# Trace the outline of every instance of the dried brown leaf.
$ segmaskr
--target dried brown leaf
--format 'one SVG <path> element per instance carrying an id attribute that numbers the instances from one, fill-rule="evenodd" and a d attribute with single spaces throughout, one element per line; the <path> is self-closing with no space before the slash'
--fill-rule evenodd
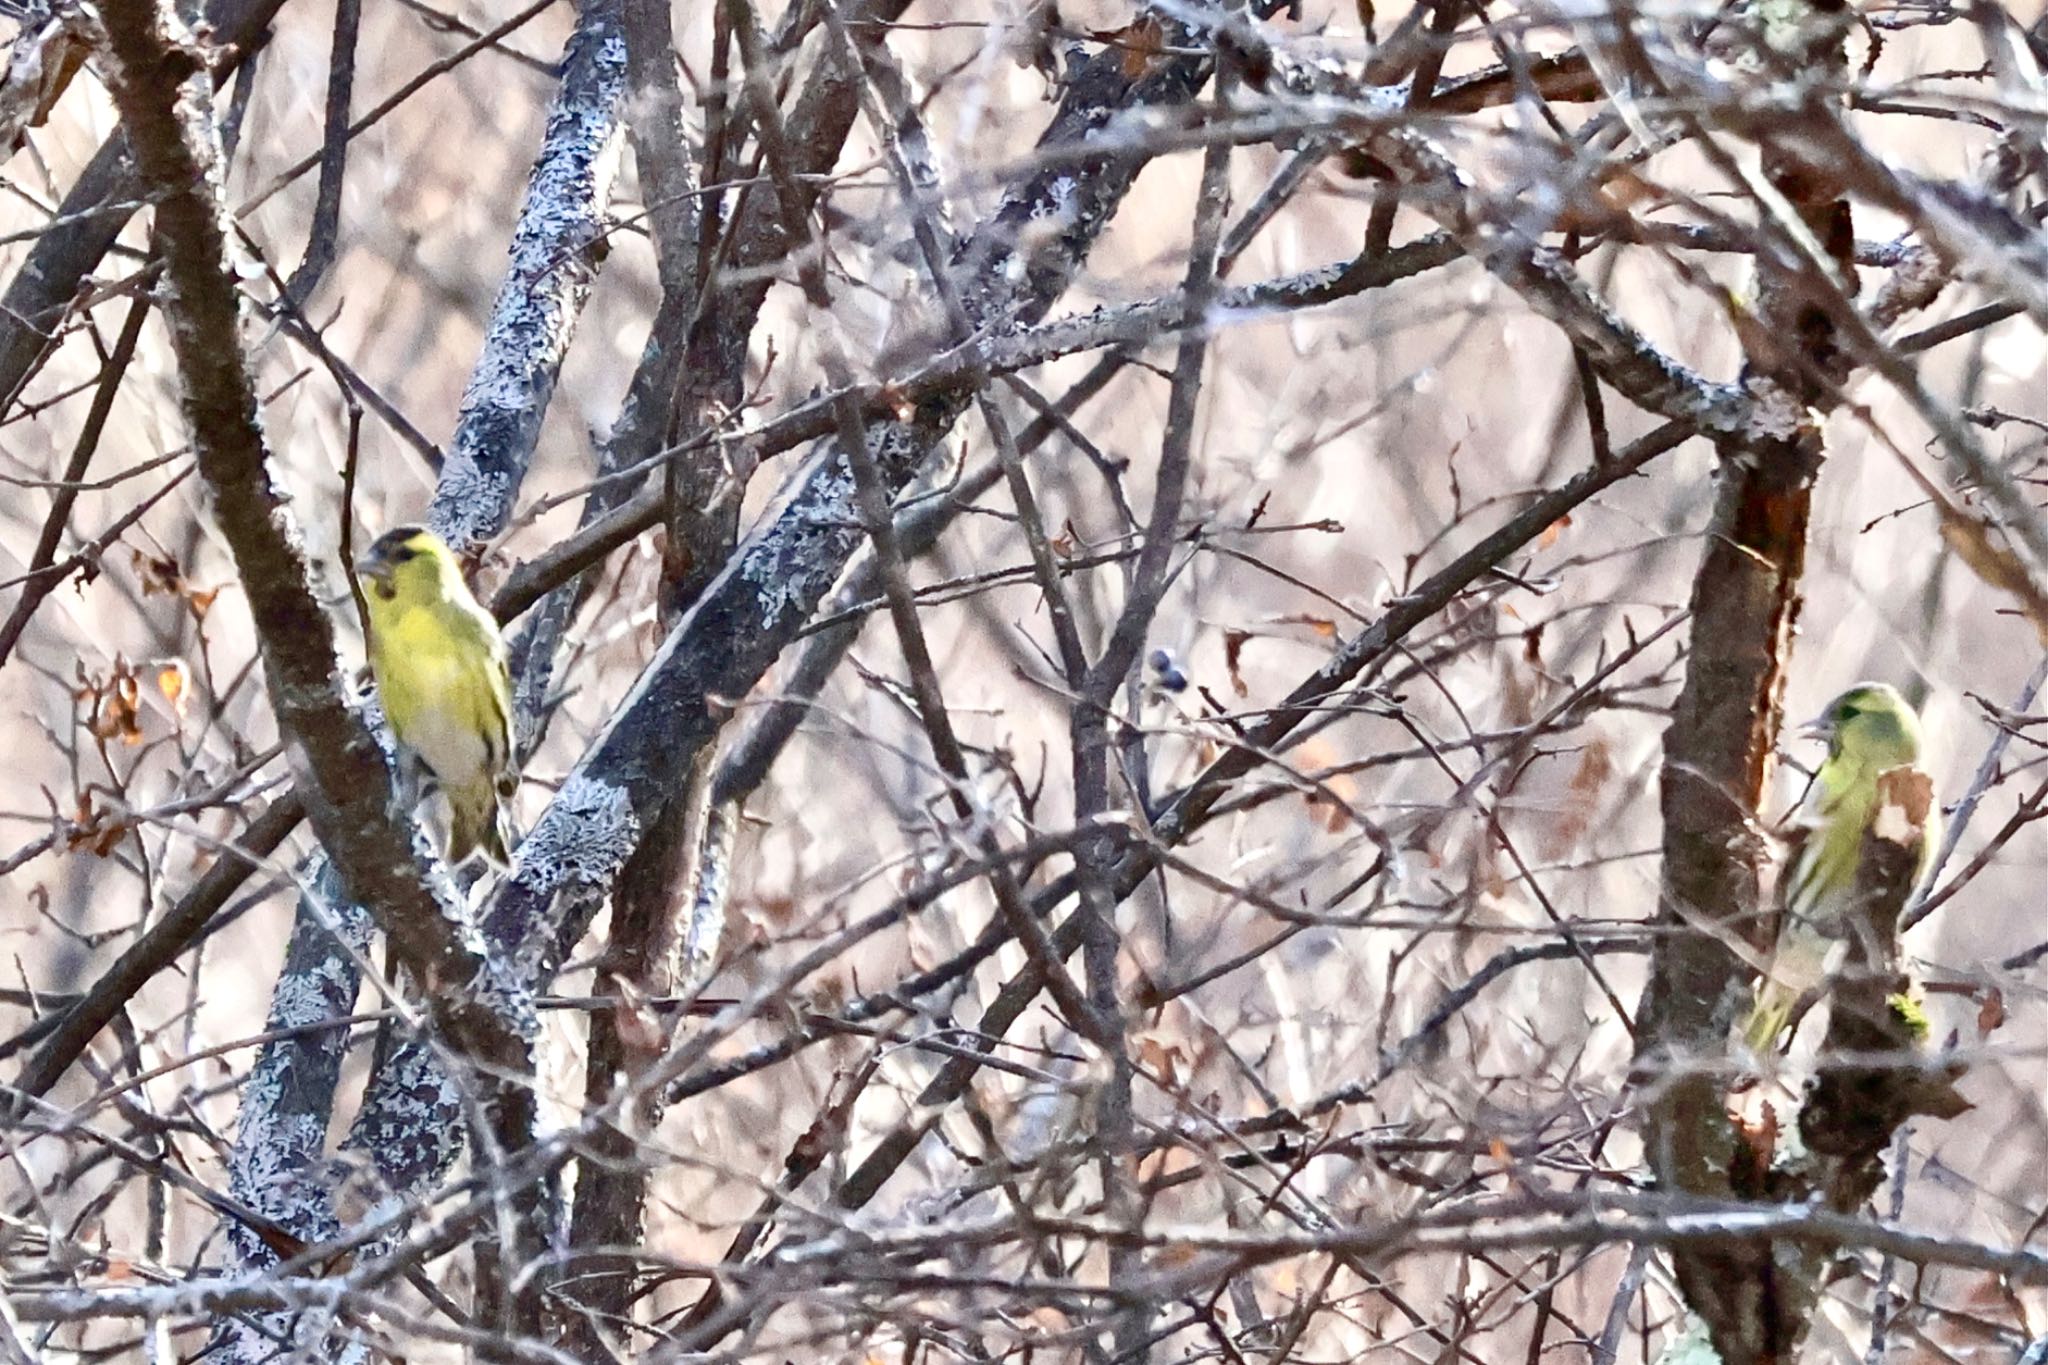
<path id="1" fill-rule="evenodd" d="M 68 6 L 63 11 L 18 32 L 0 76 L 0 148 L 9 156 L 22 145 L 28 127 L 41 127 L 90 52 L 90 36 L 83 12 Z"/>
<path id="2" fill-rule="evenodd" d="M 1986 988 L 1979 1006 L 1977 1025 L 1981 1038 L 1987 1038 L 2005 1022 L 2007 1014 L 2002 992 L 1996 985 Z"/>
<path id="3" fill-rule="evenodd" d="M 1250 633 L 1239 629 L 1226 629 L 1224 637 L 1224 647 L 1226 668 L 1233 689 L 1238 698 L 1248 697 L 1248 687 L 1242 676 L 1241 667 L 1243 648 L 1252 637 Z"/>
<path id="4" fill-rule="evenodd" d="M 1325 638 L 1334 638 L 1338 632 L 1334 620 L 1309 614 L 1289 614 L 1273 618 L 1275 624 L 1292 624 L 1306 626 L 1319 636 Z"/>
<path id="5" fill-rule="evenodd" d="M 181 661 L 171 660 L 159 666 L 156 676 L 156 684 L 159 691 L 177 714 L 181 716 L 185 713 L 188 695 L 187 677 Z"/>
<path id="6" fill-rule="evenodd" d="M 1165 35 L 1163 26 L 1156 17 L 1146 15 L 1119 29 L 1092 31 L 1091 36 L 1097 40 L 1120 50 L 1122 72 L 1127 80 L 1135 81 L 1143 78 L 1165 51 Z"/>

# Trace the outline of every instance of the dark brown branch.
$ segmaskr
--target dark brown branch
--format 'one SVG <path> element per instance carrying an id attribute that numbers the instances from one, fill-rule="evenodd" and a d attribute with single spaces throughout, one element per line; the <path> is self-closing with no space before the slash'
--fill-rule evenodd
<path id="1" fill-rule="evenodd" d="M 294 306 L 302 309 L 333 261 L 337 247 L 343 186 L 349 141 L 348 127 L 356 63 L 356 46 L 360 28 L 362 0 L 337 0 L 326 95 L 325 124 L 315 208 L 304 255 L 284 290 Z"/>
<path id="2" fill-rule="evenodd" d="M 1637 1064 L 1645 1095 L 1647 1155 L 1661 1185 L 1692 1196 L 1756 1195 L 1771 1164 L 1771 1135 L 1744 1134 L 1731 1124 L 1720 1078 L 1732 1021 L 1747 996 L 1751 976 L 1734 944 L 1767 947 L 1770 933 L 1759 886 L 1765 847 L 1757 822 L 1767 792 L 1801 590 L 1813 484 L 1825 452 L 1819 415 L 1835 403 L 1851 363 L 1829 301 L 1854 295 L 1855 246 L 1845 185 L 1832 173 L 1765 133 L 1762 171 L 1792 220 L 1765 206 L 1763 232 L 1780 250 L 1760 256 L 1759 327 L 1745 335 L 1750 381 L 1786 395 L 1797 418 L 1782 433 L 1721 443 L 1721 488 L 1692 595 L 1693 651 L 1665 745 L 1661 800 L 1665 829 L 1659 940 L 1642 1009 Z M 1806 1335 L 1820 1288 L 1821 1263 L 1807 1250 L 1753 1240 L 1675 1250 L 1674 1269 L 1687 1302 L 1703 1321 L 1724 1365 L 1790 1361 Z M 1787 19 L 1803 45 L 1795 58 L 1805 66 L 1837 71 L 1842 61 L 1838 7 L 1818 4 Z M 1820 1180 L 1834 1198 L 1871 1190 L 1897 1114 L 1870 1114 L 1881 1137 Z M 1885 953 L 1908 885 L 1901 885 L 1882 935 Z"/>
<path id="3" fill-rule="evenodd" d="M 57 488 L 26 569 L 21 594 L 4 624 L 0 624 L 0 666 L 5 664 L 41 602 L 63 582 L 63 575 L 50 572 L 87 470 L 96 453 L 118 390 L 132 357 L 152 303 L 146 295 L 134 299 L 103 370 L 98 389 Z"/>
<path id="4" fill-rule="evenodd" d="M 112 91 L 131 132 L 138 173 L 156 205 L 155 236 L 173 304 L 166 309 L 198 465 L 213 495 L 216 522 L 232 553 L 253 617 L 278 727 L 301 756 L 303 796 L 316 831 L 336 863 L 349 897 L 375 915 L 401 961 L 424 987 L 438 1029 L 486 1075 L 488 1122 L 508 1133 L 531 1132 L 531 1006 L 500 984 L 464 921 L 432 892 L 410 840 L 390 815 L 391 787 L 383 750 L 348 703 L 331 622 L 321 607 L 296 538 L 288 504 L 270 476 L 255 387 L 240 334 L 241 318 L 218 186 L 218 149 L 210 115 L 206 52 L 155 0 L 116 0 L 104 8 Z"/>

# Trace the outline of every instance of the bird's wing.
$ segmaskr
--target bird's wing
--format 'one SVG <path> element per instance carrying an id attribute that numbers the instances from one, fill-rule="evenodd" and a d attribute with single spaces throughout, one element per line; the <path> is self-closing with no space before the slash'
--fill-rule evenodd
<path id="1" fill-rule="evenodd" d="M 512 762 L 511 721 L 511 689 L 506 649 L 495 622 L 480 606 L 468 608 L 451 602 L 444 610 L 445 627 L 461 641 L 460 655 L 476 672 L 463 693 L 472 698 L 470 721 L 486 748 L 486 769 L 494 785 L 500 785 Z"/>
<path id="2" fill-rule="evenodd" d="M 502 639 L 493 628 L 490 633 L 490 649 L 486 655 L 488 714 L 484 719 L 487 739 L 492 751 L 491 768 L 496 785 L 503 789 L 505 779 L 513 767 L 513 752 L 511 727 L 512 697 L 508 661 Z"/>
<path id="3" fill-rule="evenodd" d="M 1779 827 L 1778 836 L 1782 846 L 1782 857 L 1778 860 L 1770 894 L 1765 904 L 1762 943 L 1768 952 L 1781 933 L 1785 920 L 1785 910 L 1802 863 L 1802 859 L 1815 833 L 1816 825 L 1796 812 Z"/>

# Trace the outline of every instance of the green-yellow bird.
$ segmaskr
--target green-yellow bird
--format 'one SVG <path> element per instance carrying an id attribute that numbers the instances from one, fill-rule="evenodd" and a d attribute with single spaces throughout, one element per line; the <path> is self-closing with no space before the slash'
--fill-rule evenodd
<path id="1" fill-rule="evenodd" d="M 502 869 L 509 862 L 510 827 L 506 801 L 517 782 L 512 770 L 511 693 L 506 653 L 496 621 L 473 597 L 449 548 L 427 528 L 406 524 L 378 537 L 356 564 L 369 615 L 369 662 L 386 715 L 400 745 L 408 791 L 417 796 L 418 767 L 424 766 L 446 798 L 450 816 L 445 858 L 453 866 L 478 853 Z"/>
<path id="2" fill-rule="evenodd" d="M 1776 1049 L 1802 998 L 1822 984 L 1837 965 L 1855 925 L 1857 881 L 1866 837 L 1881 812 L 1881 778 L 1890 771 L 1917 767 L 1921 754 L 1921 726 L 1915 711 L 1892 686 L 1863 682 L 1838 695 L 1808 731 L 1829 741 L 1828 756 L 1815 775 L 1795 822 L 1794 841 L 1775 896 L 1782 913 L 1767 975 L 1761 980 L 1742 1034 L 1758 1056 Z M 1924 877 L 1938 840 L 1939 810 L 1933 807 L 1922 825 L 1915 881 Z"/>

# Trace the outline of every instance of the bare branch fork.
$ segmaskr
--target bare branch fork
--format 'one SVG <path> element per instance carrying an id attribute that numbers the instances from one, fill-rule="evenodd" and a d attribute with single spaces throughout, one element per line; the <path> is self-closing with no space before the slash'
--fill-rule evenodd
<path id="1" fill-rule="evenodd" d="M 369 908 L 408 971 L 423 987 L 437 1030 L 478 1068 L 484 1123 L 507 1139 L 531 1130 L 533 1009 L 524 991 L 492 965 L 466 912 L 428 879 L 405 827 L 391 817 L 391 783 L 381 747 L 347 697 L 329 619 L 315 595 L 287 501 L 272 481 L 254 385 L 241 332 L 241 302 L 232 267 L 204 51 L 169 11 L 152 0 L 118 0 L 103 11 L 113 91 L 131 130 L 137 171 L 151 195 L 183 402 L 201 472 L 212 492 L 216 521 L 234 556 L 258 634 L 272 706 L 302 770 L 301 793 L 350 900 Z"/>
<path id="2" fill-rule="evenodd" d="M 750 551 L 743 551 L 672 636 L 640 691 L 570 781 L 523 848 L 519 874 L 501 893 L 486 925 L 487 938 L 517 954 L 523 980 L 542 981 L 551 970 L 549 946 L 568 936 L 537 916 L 549 902 L 571 925 L 585 920 L 632 846 L 642 820 L 626 794 L 650 803 L 648 815 L 673 796 L 674 755 L 689 749 L 665 744 L 645 726 L 675 726 L 700 706 L 684 696 L 737 695 L 775 656 L 778 635 L 792 631 L 854 545 L 849 519 L 831 511 L 847 487 L 828 462 L 814 488 L 822 489 L 828 504 L 810 507 L 816 493 L 801 494 Z M 964 277 L 978 308 L 1027 320 L 1047 307 L 1061 277 L 1039 264 L 1024 274 L 1029 287 L 1009 299 L 1008 266 L 1019 224 L 1050 206 L 1075 224 L 1061 240 L 1069 261 L 1085 249 L 1144 156 L 1125 153 L 1106 157 L 1111 174 L 1043 173 L 1011 198 L 977 241 L 962 248 Z M 397 1168 L 399 1189 L 416 1188 L 419 1177 L 444 1168 L 454 1151 L 444 1135 L 459 1131 L 454 1097 L 432 1080 L 433 1060 L 417 1044 L 398 1047 L 380 1069 L 356 1131 L 410 1134 L 378 1164 Z M 1056 144 L 1099 122 L 1099 111 L 1132 100 L 1184 97 L 1201 67 L 1193 58 L 1175 58 L 1141 81 L 1128 78 L 1113 53 L 1095 62 L 1047 137 Z M 883 468 L 900 485 L 916 467 L 915 453 L 958 412 L 958 400 L 949 398 L 908 425 L 879 427 Z M 483 507 L 503 507 L 510 480 L 493 481 Z M 558 358 L 560 338 L 544 328 L 537 334 L 520 328 L 518 335 L 538 335 L 541 347 Z M 730 650 L 722 668 L 740 670 L 729 679 L 699 671 Z M 710 658 L 700 662 L 684 644 L 712 631 L 700 647 Z M 741 625 L 744 615 L 765 609 L 771 616 L 755 626 Z M 397 1104 L 406 1121 L 395 1129 L 385 1118 Z M 445 1095 L 421 1111 L 418 1096 Z M 516 446 L 490 457 L 520 459 Z M 712 732 L 692 730 L 700 745 Z M 520 426 L 529 439 L 536 423 Z"/>
<path id="3" fill-rule="evenodd" d="M 497 942 L 538 945 L 559 941 L 554 924 L 585 922 L 647 820 L 672 794 L 672 772 L 714 736 L 723 719 L 707 699 L 744 695 L 795 633 L 864 537 L 851 510 L 853 482 L 840 453 L 827 448 L 774 518 L 743 545 L 670 634 L 613 721 L 593 746 L 530 836 L 520 866 L 492 903 L 485 925 Z M 994 325 L 1041 316 L 1146 159 L 1140 152 L 1110 150 L 1093 173 L 1043 172 L 1012 192 L 955 260 L 963 300 L 977 320 Z M 1170 56 L 1133 79 L 1116 53 L 1093 59 L 1072 82 L 1044 142 L 1054 145 L 1077 141 L 1116 107 L 1185 98 L 1205 69 L 1199 58 Z M 891 491 L 907 485 L 927 449 L 958 415 L 966 400 L 946 394 L 927 400 L 906 420 L 871 424 L 866 444 Z M 1066 225 L 1021 271 L 1012 269 L 1023 227 L 1036 217 Z M 530 968 L 543 976 L 549 967 L 537 959 Z"/>
<path id="4" fill-rule="evenodd" d="M 1961 1059 L 2008 1054 L 2040 936 L 2004 905 L 2044 808 L 2030 687 L 2006 710 L 1954 822 L 1958 874 L 1903 908 L 1936 789 L 1891 782 L 1810 1085 L 1793 1105 L 1741 1087 L 1728 1031 L 1765 934 L 1766 808 L 1784 678 L 1923 675 L 1933 756 L 1958 692 L 2009 698 L 2003 592 L 2037 618 L 2043 415 L 2013 368 L 2041 311 L 2039 76 L 2048 38 L 1990 7 L 1865 15 L 1881 61 L 1976 40 L 1985 67 L 1904 81 L 1848 64 L 1837 0 L 1678 17 L 1620 5 L 1533 16 L 1453 2 L 1256 15 L 1236 5 L 1158 4 L 1110 32 L 1028 5 L 979 19 L 907 0 L 531 5 L 482 27 L 433 3 L 284 14 L 328 64 L 250 63 L 275 4 L 222 0 L 187 34 L 162 0 L 117 0 L 85 38 L 126 127 L 59 196 L 46 134 L 15 149 L 15 274 L 0 313 L 1 481 L 43 515 L 6 517 L 23 565 L 0 647 L 51 791 L 0 870 L 46 936 L 24 955 L 12 1167 L 0 1355 L 328 1357 L 448 1350 L 522 1365 L 689 1360 L 1298 1361 L 1421 1348 L 1454 1365 L 1590 1351 L 1604 1365 L 1647 1365 L 1680 1328 L 1724 1365 L 1791 1365 L 1823 1304 L 1871 1326 L 1866 1360 L 1955 1326 L 2020 1351 L 2039 1326 L 1974 1285 L 2043 1278 L 2022 1223 L 1967 1237 L 1913 1231 L 1948 1195 L 1916 1174 L 1906 1123 L 1956 1112 Z M 430 515 L 485 570 L 514 643 L 532 830 L 517 867 L 458 896 L 394 812 L 278 487 L 322 486 L 332 399 L 385 412 L 460 390 Z M 548 109 L 501 273 L 475 249 L 444 279 L 339 216 L 377 170 L 463 175 L 395 114 L 474 56 L 509 65 L 519 127 Z M 351 291 L 331 334 L 292 312 L 278 356 L 244 343 L 216 141 L 288 167 L 241 206 L 251 249 L 306 240 L 308 272 L 261 289 Z M 627 328 L 640 356 L 591 470 L 537 444 L 587 306 L 594 373 Z M 1926 1012 L 1982 1039 L 1954 1056 L 1915 1039 L 1896 932 L 1938 906 L 2002 940 L 1976 964 L 1945 963 Z M 348 108 L 353 44 L 442 44 L 419 26 L 461 35 L 366 114 Z M 266 1029 L 214 985 L 292 918 Z M 41 117 L 35 25 L 0 61 L 0 131 Z M 265 140 L 278 89 L 326 85 L 321 153 Z M 1885 624 L 1791 651 L 1805 591 L 1832 622 L 1846 581 Z M 1995 137 L 1970 184 L 1908 173 L 1918 141 Z M 347 427 L 342 487 L 389 500 L 411 481 Z M 1904 218 L 1896 241 L 1855 240 L 1852 198 Z M 249 594 L 209 620 L 219 545 Z M 338 1155 L 330 1141 L 353 1061 L 368 1078 Z M 559 65 L 518 50 L 531 23 L 569 37 Z M 181 399 L 193 446 L 160 455 L 162 412 Z M 1860 532 L 1812 491 L 1838 465 Z M 381 347 L 438 290 L 401 366 Z M 628 145 L 641 211 L 612 210 Z M 475 344 L 449 280 L 489 308 Z M 1898 1260 L 1922 1267 L 1910 1301 L 1886 1294 Z M 2003 1069 L 1968 1078 L 1986 1124 Z M 1983 290 L 1908 336 L 1906 314 Z M 153 388 L 167 336 L 182 392 Z M 1867 1208 L 1891 1152 L 1892 1213 Z"/>

